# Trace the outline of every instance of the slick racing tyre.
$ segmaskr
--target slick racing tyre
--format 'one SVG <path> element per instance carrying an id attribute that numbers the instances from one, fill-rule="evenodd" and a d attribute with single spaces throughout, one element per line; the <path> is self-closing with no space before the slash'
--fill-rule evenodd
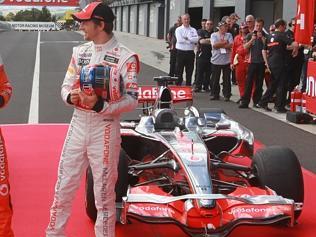
<path id="1" fill-rule="evenodd" d="M 116 195 L 116 200 L 117 204 L 122 202 L 122 197 L 126 195 L 128 186 L 128 157 L 125 151 L 121 149 L 119 160 L 118 169 L 118 180 L 117 180 L 115 189 Z M 85 204 L 86 212 L 88 216 L 91 220 L 95 222 L 97 217 L 97 211 L 95 205 L 94 191 L 93 184 L 93 178 L 91 168 L 89 166 L 86 172 L 86 177 L 85 198 Z"/>
<path id="2" fill-rule="evenodd" d="M 290 149 L 285 147 L 279 146 L 272 146 L 257 151 L 254 156 L 252 165 L 254 174 L 257 178 L 259 183 L 259 186 L 263 187 L 267 186 L 273 190 L 279 195 L 285 198 L 293 199 L 295 202 L 299 202 L 303 203 L 304 199 L 304 185 L 302 173 L 300 164 L 297 157 L 294 152 Z M 301 210 L 295 212 L 295 220 L 301 215 Z"/>

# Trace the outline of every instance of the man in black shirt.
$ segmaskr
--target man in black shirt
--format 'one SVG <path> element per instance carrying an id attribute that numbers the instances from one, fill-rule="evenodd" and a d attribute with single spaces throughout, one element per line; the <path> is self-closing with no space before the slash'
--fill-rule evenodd
<path id="1" fill-rule="evenodd" d="M 181 16 L 179 16 L 176 23 L 169 29 L 167 36 L 167 41 L 170 54 L 170 58 L 169 65 L 170 63 L 169 72 L 169 76 L 173 76 L 172 77 L 176 75 L 176 61 L 177 51 L 175 45 L 176 45 L 176 41 L 175 32 L 176 28 L 180 26 L 182 24 L 181 20 Z"/>
<path id="2" fill-rule="evenodd" d="M 271 111 L 272 110 L 268 107 L 268 103 L 276 91 L 276 100 L 275 105 L 276 111 L 280 113 L 284 113 L 288 110 L 285 109 L 286 102 L 287 82 L 286 66 L 288 54 L 288 50 L 292 50 L 292 56 L 295 57 L 298 52 L 298 43 L 287 37 L 285 32 L 286 28 L 286 22 L 282 19 L 278 19 L 275 23 L 276 31 L 272 33 L 268 40 L 265 48 L 263 51 L 263 55 L 267 67 L 271 72 L 271 82 L 267 90 L 259 102 L 259 106 L 263 108 L 267 111 Z"/>
<path id="3" fill-rule="evenodd" d="M 230 16 L 231 23 L 230 32 L 232 35 L 234 39 L 239 33 L 239 25 L 237 23 L 238 19 L 240 19 L 240 18 L 236 13 L 232 13 Z"/>
<path id="4" fill-rule="evenodd" d="M 301 46 L 298 51 L 298 55 L 296 57 L 292 57 L 292 52 L 290 49 L 288 52 L 287 63 L 286 70 L 287 68 L 288 86 L 288 98 L 287 103 L 291 102 L 290 101 L 290 95 L 294 88 L 299 85 L 302 68 L 304 61 L 304 48 L 305 47 Z M 290 23 L 289 24 L 289 28 L 286 32 L 287 37 L 294 41 L 294 36 L 295 18 L 292 18 Z"/>
<path id="5" fill-rule="evenodd" d="M 241 99 L 241 103 L 239 108 L 247 108 L 250 102 L 254 81 L 255 83 L 255 89 L 252 98 L 254 107 L 257 107 L 257 104 L 261 98 L 263 90 L 263 82 L 265 70 L 265 65 L 263 57 L 262 52 L 266 43 L 266 35 L 263 30 L 264 20 L 258 17 L 255 22 L 255 27 L 253 32 L 249 33 L 246 37 L 247 43 L 244 44 L 244 47 L 250 49 L 250 61 L 248 69 L 247 77 L 246 82 L 246 88 L 243 96 Z"/>
<path id="6" fill-rule="evenodd" d="M 197 78 L 195 84 L 195 90 L 193 91 L 198 92 L 209 91 L 211 70 L 212 65 L 210 61 L 212 54 L 212 49 L 210 39 L 210 37 L 213 32 L 213 21 L 211 20 L 207 20 L 206 23 L 205 30 L 199 30 L 198 33 L 199 37 L 198 46 L 199 51 L 197 53 Z"/>

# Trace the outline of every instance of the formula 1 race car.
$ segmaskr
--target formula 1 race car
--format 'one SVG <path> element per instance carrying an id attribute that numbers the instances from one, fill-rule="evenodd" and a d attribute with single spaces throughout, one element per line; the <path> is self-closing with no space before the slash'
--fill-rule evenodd
<path id="1" fill-rule="evenodd" d="M 157 77 L 158 86 L 147 86 L 139 88 L 139 101 L 143 106 L 143 114 L 140 119 L 121 122 L 122 149 L 120 155 L 118 180 L 116 185 L 117 219 L 120 223 L 127 224 L 133 219 L 148 223 L 172 223 L 177 225 L 190 236 L 198 237 L 207 236 L 227 236 L 237 225 L 267 225 L 277 223 L 293 226 L 302 211 L 304 196 L 304 188 L 301 167 L 295 153 L 288 148 L 277 146 L 263 148 L 254 153 L 254 137 L 252 132 L 237 122 L 229 118 L 222 109 L 213 109 L 202 112 L 192 105 L 192 91 L 191 87 L 169 85 L 176 79 L 168 77 Z M 86 212 L 92 220 L 96 220 L 96 213 L 93 190 L 92 170 L 88 169 L 86 179 Z M 183 116 L 179 116 L 177 102 L 187 102 L 186 107 L 182 109 Z"/>

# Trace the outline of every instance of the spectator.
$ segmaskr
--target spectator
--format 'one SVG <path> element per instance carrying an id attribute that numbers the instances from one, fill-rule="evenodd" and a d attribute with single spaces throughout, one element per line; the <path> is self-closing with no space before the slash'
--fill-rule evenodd
<path id="1" fill-rule="evenodd" d="M 167 36 L 167 41 L 170 54 L 170 59 L 169 63 L 170 65 L 169 72 L 169 76 L 176 76 L 176 58 L 177 54 L 176 45 L 176 40 L 175 31 L 177 27 L 181 26 L 181 16 L 179 16 L 176 23 L 170 28 L 168 33 Z"/>
<path id="2" fill-rule="evenodd" d="M 250 50 L 249 66 L 248 69 L 246 83 L 246 88 L 239 108 L 248 108 L 250 101 L 252 95 L 253 104 L 254 108 L 259 106 L 257 104 L 261 98 L 263 90 L 262 88 L 265 70 L 265 65 L 262 53 L 262 51 L 266 42 L 266 36 L 262 29 L 263 29 L 264 22 L 262 18 L 258 18 L 255 22 L 255 27 L 254 31 L 248 34 L 246 38 L 247 42 L 244 45 L 244 47 Z M 253 95 L 252 94 L 252 89 L 255 82 L 255 89 Z"/>
<path id="3" fill-rule="evenodd" d="M 287 68 L 288 88 L 288 95 L 287 104 L 291 103 L 290 102 L 290 95 L 294 88 L 299 85 L 300 81 L 300 76 L 302 71 L 302 67 L 304 62 L 304 47 L 302 46 L 300 47 L 299 48 L 298 53 L 296 57 L 292 57 L 292 52 L 290 49 L 288 52 L 287 63 L 286 70 Z M 289 24 L 289 28 L 286 32 L 287 37 L 294 41 L 294 36 L 295 18 L 292 18 L 290 23 Z"/>
<path id="4" fill-rule="evenodd" d="M 211 96 L 210 100 L 219 100 L 220 87 L 219 82 L 221 74 L 222 72 L 223 84 L 223 93 L 225 101 L 229 101 L 231 96 L 231 91 L 230 72 L 231 74 L 230 65 L 231 50 L 233 43 L 233 39 L 231 34 L 227 32 L 228 27 L 226 23 L 222 21 L 218 23 L 218 32 L 216 32 L 211 35 L 212 55 L 211 59 L 212 67 L 212 87 Z"/>
<path id="5" fill-rule="evenodd" d="M 291 55 L 296 56 L 298 52 L 298 43 L 287 37 L 285 32 L 286 28 L 286 22 L 282 19 L 278 19 L 275 23 L 276 31 L 272 33 L 268 40 L 265 48 L 263 51 L 263 55 L 266 65 L 271 72 L 271 83 L 259 103 L 260 107 L 264 108 L 267 112 L 272 110 L 268 107 L 268 103 L 276 91 L 276 100 L 275 107 L 276 111 L 280 113 L 284 113 L 287 111 L 285 108 L 286 103 L 287 79 L 286 68 L 286 57 L 288 53 L 287 50 L 289 49 L 293 50 Z"/>
<path id="6" fill-rule="evenodd" d="M 268 88 L 271 82 L 271 74 L 267 67 L 266 67 L 265 71 L 264 80 L 267 88 Z M 270 24 L 269 31 L 269 36 L 266 37 L 269 37 L 275 30 L 275 26 L 273 23 L 271 26 Z M 274 98 L 270 99 L 273 100 L 274 100 Z"/>
<path id="7" fill-rule="evenodd" d="M 196 49 L 195 60 L 195 68 L 194 81 L 194 85 L 196 84 L 197 78 L 197 70 L 198 64 L 197 66 L 198 60 L 197 61 L 198 57 L 198 56 L 201 50 L 200 45 L 198 42 Z M 197 30 L 197 32 L 198 36 L 202 34 L 202 33 L 206 28 L 206 23 L 207 19 L 202 19 L 201 22 L 201 28 Z"/>
<path id="8" fill-rule="evenodd" d="M 239 89 L 240 99 L 236 102 L 238 103 L 240 102 L 242 97 L 243 97 L 246 85 L 246 79 L 248 67 L 249 55 L 249 50 L 244 47 L 244 43 L 246 42 L 246 37 L 249 32 L 246 23 L 242 23 L 240 26 L 240 34 L 235 37 L 232 49 L 231 62 L 231 69 L 235 71 L 235 72 L 237 83 Z"/>
<path id="9" fill-rule="evenodd" d="M 207 20 L 206 23 L 206 29 L 198 32 L 199 36 L 199 40 L 198 42 L 200 51 L 197 54 L 197 69 L 196 67 L 197 75 L 197 79 L 195 83 L 195 92 L 200 92 L 209 91 L 210 89 L 210 78 L 212 66 L 211 62 L 212 48 L 210 39 L 211 35 L 213 32 L 213 21 L 211 20 Z"/>
<path id="10" fill-rule="evenodd" d="M 236 14 L 238 13 L 232 13 L 230 16 L 231 23 L 231 27 L 230 27 L 231 29 L 230 34 L 231 32 L 234 39 L 237 35 L 239 35 L 240 31 L 239 30 L 239 24 L 238 26 L 237 21 L 241 18 Z"/>
<path id="11" fill-rule="evenodd" d="M 248 27 L 248 29 L 250 33 L 254 31 L 255 23 L 255 19 L 253 15 L 247 15 L 246 18 L 246 23 Z"/>
<path id="12" fill-rule="evenodd" d="M 177 55 L 177 72 L 178 80 L 177 85 L 181 85 L 183 81 L 183 72 L 185 67 L 186 75 L 186 85 L 191 86 L 192 75 L 194 67 L 194 63 L 195 55 L 194 51 L 195 45 L 198 41 L 198 37 L 196 29 L 190 26 L 190 18 L 189 14 L 185 14 L 181 16 L 182 25 L 176 29 L 175 33 L 177 41 L 176 43 Z"/>
<path id="13" fill-rule="evenodd" d="M 228 27 L 228 28 L 227 32 L 232 34 L 233 38 L 234 40 L 234 38 L 239 32 L 237 31 L 236 33 L 236 28 L 234 28 L 234 23 L 236 22 L 235 17 L 228 16 L 224 18 L 226 23 Z M 235 74 L 234 68 L 233 70 L 232 68 L 231 75 L 231 82 L 233 85 L 237 85 Z"/>
<path id="14" fill-rule="evenodd" d="M 198 35 L 200 30 L 201 31 L 202 31 L 206 29 L 206 25 L 207 19 L 202 19 L 201 22 L 201 28 L 197 30 Z"/>

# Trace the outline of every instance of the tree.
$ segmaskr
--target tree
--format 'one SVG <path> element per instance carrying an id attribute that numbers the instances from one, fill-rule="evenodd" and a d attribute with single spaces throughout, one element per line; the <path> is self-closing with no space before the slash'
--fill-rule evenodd
<path id="1" fill-rule="evenodd" d="M 32 21 L 30 22 L 38 21 L 39 18 L 41 14 L 41 11 L 35 8 L 30 9 L 32 10 L 22 10 L 16 13 L 16 14 L 14 18 L 15 21 Z"/>
<path id="2" fill-rule="evenodd" d="M 41 10 L 37 9 L 38 8 L 33 8 L 30 10 L 22 10 L 18 12 L 17 13 L 13 19 L 16 21 L 27 21 L 36 22 L 34 21 L 48 22 L 52 21 L 52 16 L 50 12 L 45 5 Z"/>
<path id="3" fill-rule="evenodd" d="M 0 15 L 0 21 L 5 21 L 6 20 L 4 16 L 2 15 Z"/>
<path id="4" fill-rule="evenodd" d="M 9 12 L 6 16 L 6 18 L 5 16 L 6 21 L 13 21 L 15 17 L 15 14 L 11 12 Z"/>
<path id="5" fill-rule="evenodd" d="M 50 12 L 45 5 L 44 7 L 42 7 L 41 15 L 40 16 L 38 20 L 41 21 L 48 21 L 46 22 L 52 21 L 52 17 Z"/>

